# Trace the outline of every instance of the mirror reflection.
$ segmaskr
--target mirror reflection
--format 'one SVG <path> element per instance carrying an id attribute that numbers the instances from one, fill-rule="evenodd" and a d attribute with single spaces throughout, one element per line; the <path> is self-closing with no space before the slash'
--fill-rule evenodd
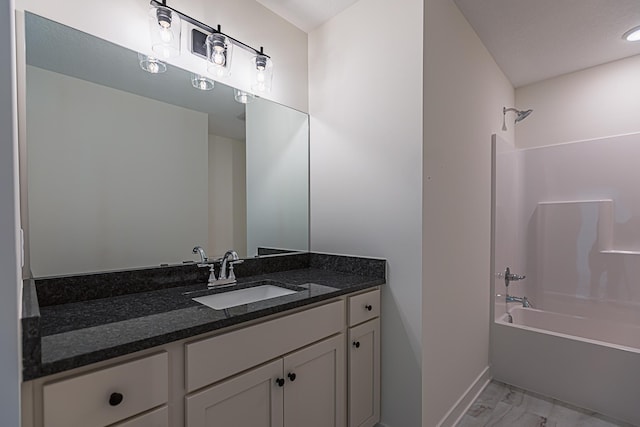
<path id="1" fill-rule="evenodd" d="M 174 264 L 195 259 L 191 248 L 202 245 L 211 259 L 233 248 L 244 258 L 276 250 L 306 251 L 309 247 L 308 176 L 308 115 L 259 97 L 246 105 L 235 101 L 233 89 L 216 81 L 213 90 L 199 90 L 192 85 L 191 73 L 168 64 L 166 72 L 152 75 L 140 67 L 137 53 L 30 13 L 26 13 L 26 139 L 29 254 L 32 274 L 36 277 Z"/>

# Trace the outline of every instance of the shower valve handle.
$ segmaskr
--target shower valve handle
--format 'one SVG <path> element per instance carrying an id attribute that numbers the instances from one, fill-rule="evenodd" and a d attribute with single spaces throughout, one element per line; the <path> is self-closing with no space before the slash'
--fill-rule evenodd
<path id="1" fill-rule="evenodd" d="M 504 278 L 505 284 L 508 288 L 510 282 L 513 281 L 519 281 L 525 279 L 526 275 L 520 275 L 512 273 L 511 272 L 509 267 L 507 267 L 504 273 Z"/>

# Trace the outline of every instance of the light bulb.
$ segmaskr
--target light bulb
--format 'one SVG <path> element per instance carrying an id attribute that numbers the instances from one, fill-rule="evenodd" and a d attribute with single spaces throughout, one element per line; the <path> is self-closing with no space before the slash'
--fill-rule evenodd
<path id="1" fill-rule="evenodd" d="M 163 42 L 168 43 L 172 42 L 174 38 L 173 32 L 171 31 L 170 27 L 162 27 L 161 25 L 160 33 L 160 37 Z"/>
<path id="2" fill-rule="evenodd" d="M 150 62 L 148 66 L 148 71 L 155 74 L 159 72 L 159 66 L 157 62 Z"/>
<path id="3" fill-rule="evenodd" d="M 216 49 L 213 54 L 212 57 L 212 62 L 217 65 L 223 66 L 225 63 L 225 59 L 224 50 L 220 51 Z"/>

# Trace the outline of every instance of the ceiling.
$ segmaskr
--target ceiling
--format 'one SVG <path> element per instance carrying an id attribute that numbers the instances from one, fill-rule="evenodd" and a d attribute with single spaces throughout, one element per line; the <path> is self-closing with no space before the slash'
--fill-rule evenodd
<path id="1" fill-rule="evenodd" d="M 521 86 L 619 59 L 640 54 L 640 42 L 632 43 L 622 40 L 622 33 L 640 24 L 640 0 L 453 0 L 462 12 L 500 67 L 516 88 Z M 256 0 L 303 30 L 309 32 L 350 6 L 358 0 Z"/>
<path id="2" fill-rule="evenodd" d="M 622 34 L 633 27 L 640 25 L 640 0 L 454 0 L 502 70 L 516 87 L 623 58 L 640 54 L 640 42 L 631 43 L 622 39 Z"/>
<path id="3" fill-rule="evenodd" d="M 358 0 L 256 0 L 261 4 L 290 22 L 307 33 L 309 32 L 338 14 L 356 2 Z"/>

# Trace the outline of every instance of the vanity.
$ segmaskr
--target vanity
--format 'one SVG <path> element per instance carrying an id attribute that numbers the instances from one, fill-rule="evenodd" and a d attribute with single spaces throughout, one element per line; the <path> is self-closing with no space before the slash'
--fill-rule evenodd
<path id="1" fill-rule="evenodd" d="M 23 427 L 158 426 L 374 426 L 379 419 L 380 287 L 385 281 L 385 260 L 301 253 L 245 260 L 238 268 L 238 283 L 225 289 L 207 289 L 206 271 L 191 265 L 30 281 L 31 290 L 25 293 L 24 341 Z M 217 310 L 193 300 L 198 297 L 238 289 L 246 289 L 267 283 L 297 292 Z M 104 290 L 87 291 L 92 286 Z M 103 297 L 106 292 L 118 296 Z M 36 301 L 40 293 L 42 306 Z M 166 282 L 168 276 L 177 282 Z"/>
<path id="2" fill-rule="evenodd" d="M 380 380 L 380 286 L 386 282 L 386 260 L 309 253 L 309 115 L 259 97 L 237 97 L 237 90 L 217 81 L 206 87 L 193 84 L 195 74 L 166 62 L 161 73 L 144 63 L 142 54 L 25 11 L 17 18 L 21 215 L 25 244 L 22 326 L 23 370 L 22 411 L 23 427 L 346 427 L 373 427 L 379 420 Z M 234 258 L 236 283 L 209 288 L 210 272 L 203 251 L 200 263 L 189 259 L 194 244 L 217 256 L 234 247 L 242 260 Z"/>

